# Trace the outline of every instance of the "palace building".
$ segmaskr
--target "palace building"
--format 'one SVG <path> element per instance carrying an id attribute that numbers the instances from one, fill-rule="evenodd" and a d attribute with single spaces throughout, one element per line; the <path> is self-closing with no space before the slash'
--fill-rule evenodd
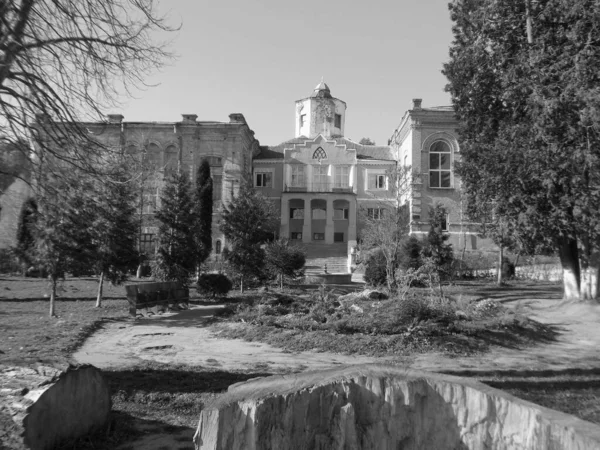
<path id="1" fill-rule="evenodd" d="M 411 234 L 423 234 L 429 231 L 429 208 L 440 202 L 448 212 L 444 226 L 455 251 L 495 251 L 489 240 L 478 238 L 476 226 L 466 220 L 460 193 L 460 181 L 452 167 L 461 156 L 456 132 L 457 124 L 452 107 L 423 107 L 420 99 L 413 100 L 412 108 L 405 112 L 397 129 L 393 131 L 387 145 L 363 145 L 345 137 L 346 102 L 333 96 L 330 89 L 322 80 L 308 97 L 295 101 L 295 136 L 276 146 L 261 146 L 241 113 L 231 114 L 229 122 L 198 121 L 195 114 L 183 114 L 180 122 L 125 122 L 122 115 L 109 115 L 106 122 L 84 124 L 96 139 L 109 146 L 121 146 L 127 153 L 138 156 L 139 170 L 144 177 L 139 209 L 143 217 L 141 247 L 150 255 L 154 253 L 157 227 L 153 213 L 160 204 L 160 194 L 166 175 L 180 167 L 189 172 L 193 183 L 201 158 L 209 158 L 214 184 L 215 213 L 213 227 L 213 253 L 218 256 L 226 244 L 218 226 L 222 204 L 238 192 L 242 178 L 252 176 L 255 188 L 277 205 L 280 213 L 280 235 L 306 248 L 308 264 L 328 266 L 330 272 L 349 272 L 360 236 L 362 218 L 379 219 L 387 208 L 405 206 L 409 212 Z M 409 168 L 408 188 L 399 195 L 389 174 L 403 168 Z M 17 216 L 15 207 L 11 204 L 11 218 Z"/>

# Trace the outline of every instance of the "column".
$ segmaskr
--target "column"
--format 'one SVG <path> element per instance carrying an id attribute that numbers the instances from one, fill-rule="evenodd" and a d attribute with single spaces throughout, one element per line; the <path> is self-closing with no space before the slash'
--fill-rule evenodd
<path id="1" fill-rule="evenodd" d="M 310 198 L 304 198 L 304 218 L 302 234 L 302 239 L 303 243 L 310 243 L 312 239 L 311 232 L 311 226 L 312 216 Z"/>
<path id="2" fill-rule="evenodd" d="M 357 201 L 356 197 L 351 197 L 349 200 L 349 210 L 348 214 L 349 218 L 348 229 L 348 241 L 356 241 L 357 237 Z"/>
<path id="3" fill-rule="evenodd" d="M 288 196 L 282 195 L 281 200 L 281 220 L 280 233 L 280 237 L 287 238 L 289 239 L 290 235 L 289 224 L 289 201 Z"/>
<path id="4" fill-rule="evenodd" d="M 326 218 L 325 237 L 325 244 L 334 244 L 334 238 L 333 233 L 334 235 L 333 212 L 333 197 L 328 195 L 327 202 Z"/>

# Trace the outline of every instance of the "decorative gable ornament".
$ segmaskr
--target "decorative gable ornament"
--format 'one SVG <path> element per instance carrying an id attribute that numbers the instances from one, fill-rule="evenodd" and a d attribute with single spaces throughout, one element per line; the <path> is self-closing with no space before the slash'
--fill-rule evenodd
<path id="1" fill-rule="evenodd" d="M 313 159 L 314 159 L 318 160 L 319 164 L 320 164 L 323 159 L 327 159 L 327 156 L 323 148 L 322 147 L 318 147 L 313 154 Z"/>

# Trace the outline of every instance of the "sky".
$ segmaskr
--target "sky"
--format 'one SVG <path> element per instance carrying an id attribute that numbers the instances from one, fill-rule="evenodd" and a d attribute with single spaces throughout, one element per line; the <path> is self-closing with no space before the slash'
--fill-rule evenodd
<path id="1" fill-rule="evenodd" d="M 441 73 L 452 40 L 451 23 L 446 0 L 377 0 L 352 2 L 339 0 L 161 0 L 161 7 L 168 15 L 170 24 L 181 24 L 181 29 L 169 36 L 178 58 L 146 81 L 157 85 L 135 94 L 135 98 L 125 101 L 121 110 L 109 112 L 123 114 L 126 121 L 181 121 L 181 114 L 197 114 L 199 121 L 228 121 L 230 113 L 242 113 L 262 145 L 276 145 L 295 136 L 295 101 L 309 96 L 322 77 L 331 89 L 331 95 L 347 103 L 345 136 L 356 141 L 368 136 L 378 144 L 385 145 L 414 98 L 423 98 L 423 107 L 450 105 L 450 96 L 443 91 L 447 80 Z"/>

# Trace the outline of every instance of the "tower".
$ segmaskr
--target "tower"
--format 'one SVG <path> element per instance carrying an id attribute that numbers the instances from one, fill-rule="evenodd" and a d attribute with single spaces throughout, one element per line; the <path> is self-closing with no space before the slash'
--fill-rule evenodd
<path id="1" fill-rule="evenodd" d="M 335 137 L 344 135 L 344 130 L 346 106 L 345 102 L 336 98 L 332 97 L 330 89 L 322 79 L 309 97 L 296 101 L 296 114 L 295 137 L 304 136 L 308 138 L 313 138 L 320 134 L 327 138 Z"/>

